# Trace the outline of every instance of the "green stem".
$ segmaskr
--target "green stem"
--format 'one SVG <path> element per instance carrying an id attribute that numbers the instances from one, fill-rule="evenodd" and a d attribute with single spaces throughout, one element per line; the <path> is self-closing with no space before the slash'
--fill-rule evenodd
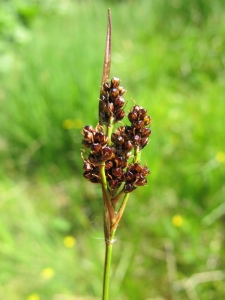
<path id="1" fill-rule="evenodd" d="M 117 194 L 111 198 L 111 201 L 114 207 L 115 207 L 117 203 L 120 199 L 120 198 L 124 193 L 123 189 L 119 192 L 117 193 L 119 194 Z"/>
<path id="2" fill-rule="evenodd" d="M 111 229 L 112 225 L 115 221 L 116 220 L 113 205 L 112 205 L 109 192 L 106 178 L 105 173 L 105 165 L 103 162 L 103 164 L 99 166 L 99 169 L 101 180 L 102 191 L 104 203 L 104 210 L 103 214 L 104 224 L 104 232 L 106 249 L 105 250 L 105 262 L 104 266 L 103 287 L 102 300 L 108 300 L 109 288 L 110 275 L 110 271 L 112 252 L 112 245 L 115 232 L 115 230 Z M 111 143 L 111 138 L 113 127 L 113 118 L 110 118 L 110 123 L 106 128 L 106 135 L 108 138 L 108 145 L 112 144 Z"/>
<path id="3" fill-rule="evenodd" d="M 113 127 L 114 126 L 110 125 L 108 126 L 107 127 L 107 134 L 109 141 L 108 139 L 109 142 L 109 146 L 111 143 L 111 136 Z"/>
<path id="4" fill-rule="evenodd" d="M 107 182 L 105 174 L 105 165 L 103 162 L 100 166 L 99 164 L 99 171 L 101 179 L 102 192 L 104 205 L 104 210 L 103 214 L 105 215 L 103 216 L 104 222 L 104 226 L 105 240 L 108 240 L 110 235 L 110 227 L 112 222 L 114 222 L 115 216 L 113 207 L 110 200 L 110 197 L 107 186 Z"/>
<path id="5" fill-rule="evenodd" d="M 105 165 L 103 162 L 100 166 L 99 164 L 99 169 L 101 180 L 102 191 L 104 203 L 105 203 L 108 209 L 110 217 L 112 217 L 113 219 L 114 214 L 112 205 L 109 198 L 111 198 L 110 197 L 107 186 L 107 182 L 105 174 Z"/>
<path id="6" fill-rule="evenodd" d="M 112 144 L 111 143 L 111 138 L 113 127 L 114 118 L 112 117 L 110 117 L 109 124 L 110 125 L 106 126 L 106 135 L 108 138 L 108 145 Z"/>
<path id="7" fill-rule="evenodd" d="M 138 146 L 137 145 L 134 149 L 134 156 L 133 163 L 135 163 L 140 162 L 141 158 L 141 151 L 140 151 Z"/>
<path id="8" fill-rule="evenodd" d="M 130 194 L 128 193 L 126 194 L 125 195 L 123 201 L 121 205 L 117 214 L 117 216 L 116 220 L 113 224 L 111 228 L 111 230 L 116 230 L 117 227 L 123 214 L 128 201 L 129 196 Z"/>
<path id="9" fill-rule="evenodd" d="M 110 271 L 112 252 L 112 247 L 115 231 L 116 230 L 112 230 L 110 234 L 110 237 L 108 241 L 106 241 L 105 256 L 104 272 L 103 281 L 103 289 L 102 300 L 108 300 L 109 288 L 110 275 Z"/>

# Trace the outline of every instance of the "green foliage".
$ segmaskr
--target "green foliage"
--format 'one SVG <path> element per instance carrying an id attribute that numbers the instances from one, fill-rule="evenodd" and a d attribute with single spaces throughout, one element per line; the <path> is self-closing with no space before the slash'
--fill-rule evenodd
<path id="1" fill-rule="evenodd" d="M 147 109 L 153 120 L 151 142 L 143 153 L 142 162 L 147 162 L 151 171 L 147 187 L 138 189 L 131 195 L 125 215 L 116 235 L 117 241 L 114 246 L 111 299 L 151 299 L 196 300 L 195 290 L 201 300 L 224 299 L 224 273 L 215 273 L 225 269 L 224 229 L 224 180 L 225 176 L 224 121 L 224 58 L 225 46 L 224 1 L 192 1 L 142 1 L 114 1 L 110 5 L 112 13 L 113 32 L 112 62 L 111 75 L 120 77 L 123 85 L 127 90 L 127 111 L 135 100 Z M 8 13 L 0 13 L 1 52 L 6 72 L 1 72 L 0 103 L 0 157 L 1 161 L 0 250 L 1 259 L 0 266 L 0 298 L 8 300 L 79 299 L 79 295 L 98 297 L 101 293 L 103 258 L 102 206 L 99 186 L 87 183 L 82 177 L 82 161 L 80 157 L 82 125 L 97 123 L 97 110 L 105 41 L 108 3 L 101 2 L 39 1 L 5 1 L 0 4 Z M 19 44 L 8 41 L 13 39 L 15 25 L 25 30 L 29 39 Z M 73 248 L 66 246 L 63 239 L 68 236 L 74 236 L 77 242 Z M 208 282 L 199 283 L 196 273 L 203 273 Z M 193 287 L 188 288 L 183 284 L 187 278 L 192 278 Z M 45 268 L 54 270 L 54 276 L 46 278 Z"/>

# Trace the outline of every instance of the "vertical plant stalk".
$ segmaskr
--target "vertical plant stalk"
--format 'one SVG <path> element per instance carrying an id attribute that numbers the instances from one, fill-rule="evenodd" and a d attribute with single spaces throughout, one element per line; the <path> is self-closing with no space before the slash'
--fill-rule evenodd
<path id="1" fill-rule="evenodd" d="M 111 266 L 112 248 L 112 243 L 115 231 L 111 232 L 111 227 L 112 219 L 114 219 L 114 214 L 113 216 L 112 210 L 111 203 L 108 196 L 106 200 L 107 188 L 107 183 L 105 177 L 105 165 L 100 167 L 100 175 L 103 194 L 103 206 L 104 204 L 103 213 L 104 230 L 105 244 L 105 258 L 103 276 L 103 285 L 102 300 L 108 300 L 109 289 L 110 273 Z M 108 79 L 110 74 L 111 58 L 111 12 L 108 8 L 108 19 L 107 32 L 105 53 L 104 60 L 101 88 L 102 90 L 103 85 Z M 106 135 L 107 135 L 110 145 L 111 141 L 111 138 L 113 123 L 110 119 L 110 123 L 107 127 Z M 100 101 L 99 106 L 99 123 L 102 124 L 101 117 L 102 105 L 102 101 Z"/>
<path id="2" fill-rule="evenodd" d="M 104 228 L 105 244 L 110 238 L 110 234 L 111 220 L 114 220 L 114 212 L 109 196 L 110 198 L 107 188 L 107 183 L 105 175 L 105 164 L 101 164 L 99 167 L 101 181 L 103 200 L 103 205 L 104 207 L 103 212 L 103 216 Z"/>
<path id="3" fill-rule="evenodd" d="M 120 78 L 114 77 L 109 81 L 111 58 L 111 16 L 110 9 L 108 9 L 108 20 L 106 44 L 102 79 L 100 91 L 99 108 L 99 122 L 95 128 L 90 125 L 84 126 L 82 131 L 83 137 L 82 143 L 88 150 L 88 158 L 84 159 L 84 163 L 83 167 L 84 171 L 83 176 L 91 182 L 100 184 L 102 189 L 103 209 L 103 216 L 105 247 L 105 258 L 103 276 L 103 285 L 102 300 L 108 300 L 109 294 L 110 271 L 112 254 L 112 249 L 115 233 L 125 210 L 131 192 L 135 190 L 138 186 L 143 186 L 147 184 L 146 177 L 150 172 L 147 166 L 140 166 L 141 151 L 147 144 L 151 131 L 149 126 L 151 123 L 151 119 L 147 114 L 147 110 L 140 106 L 134 105 L 130 110 L 128 117 L 130 125 L 123 125 L 114 130 L 113 126 L 124 118 L 125 114 L 125 101 L 123 96 L 126 91 L 120 84 Z"/>
<path id="4" fill-rule="evenodd" d="M 114 241 L 115 229 L 111 229 L 110 231 L 110 235 L 108 241 L 106 241 L 105 246 L 105 259 L 104 268 L 103 285 L 102 300 L 108 300 L 109 291 L 110 273 L 111 266 L 112 250 L 113 243 Z"/>

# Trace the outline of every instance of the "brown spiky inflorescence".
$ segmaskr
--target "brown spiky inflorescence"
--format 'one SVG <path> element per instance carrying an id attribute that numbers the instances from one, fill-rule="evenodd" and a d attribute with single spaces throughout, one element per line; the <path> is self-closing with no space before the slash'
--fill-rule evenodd
<path id="1" fill-rule="evenodd" d="M 147 145 L 151 131 L 150 127 L 151 119 L 147 114 L 147 110 L 137 105 L 133 106 L 128 114 L 129 125 L 120 126 L 113 132 L 111 130 L 114 124 L 122 120 L 125 116 L 124 105 L 125 101 L 123 97 L 125 90 L 123 87 L 119 86 L 120 82 L 119 78 L 114 77 L 109 81 L 103 83 L 100 94 L 100 100 L 101 104 L 99 113 L 101 126 L 99 123 L 94 129 L 92 126 L 84 126 L 82 131 L 83 137 L 82 144 L 88 151 L 88 155 L 83 164 L 84 173 L 84 177 L 93 183 L 98 183 L 102 185 L 103 191 L 103 196 L 106 212 L 105 237 L 108 242 L 111 230 L 117 227 L 122 214 L 117 212 L 123 212 L 124 201 L 117 207 L 120 199 L 135 190 L 137 187 L 146 185 L 147 181 L 146 177 L 150 172 L 147 166 L 140 165 L 140 154 L 143 148 Z"/>
<path id="2" fill-rule="evenodd" d="M 99 103 L 99 123 L 95 128 L 89 125 L 84 127 L 82 131 L 83 138 L 82 143 L 86 149 L 87 156 L 84 160 L 83 168 L 84 170 L 83 176 L 91 182 L 101 184 L 103 193 L 103 199 L 105 215 L 104 219 L 105 235 L 106 240 L 109 241 L 110 234 L 112 229 L 116 229 L 125 207 L 128 194 L 135 190 L 137 187 L 146 185 L 148 181 L 146 177 L 150 172 L 147 166 L 140 165 L 140 155 L 142 150 L 148 143 L 151 132 L 150 126 L 151 124 L 151 119 L 144 108 L 135 104 L 130 110 L 128 114 L 129 125 L 123 125 L 118 127 L 112 132 L 113 127 L 117 122 L 122 121 L 125 116 L 125 101 L 123 97 L 126 91 L 120 84 L 120 79 L 114 76 L 109 82 L 108 77 L 110 72 L 111 56 L 111 19 L 109 10 L 108 19 L 108 24 L 105 55 L 103 72 Z"/>
<path id="3" fill-rule="evenodd" d="M 147 166 L 141 166 L 138 156 L 139 156 L 142 149 L 147 145 L 149 137 L 151 133 L 150 125 L 151 119 L 147 114 L 147 111 L 143 108 L 135 104 L 131 109 L 128 115 L 131 124 L 119 127 L 112 133 L 110 139 L 104 132 L 104 127 L 98 124 L 94 129 L 92 126 L 85 126 L 82 131 L 83 137 L 82 143 L 89 151 L 87 159 L 84 159 L 83 174 L 85 178 L 94 183 L 101 183 L 101 179 L 99 167 L 100 165 L 104 164 L 106 180 L 107 180 L 107 190 L 111 199 L 115 198 L 117 193 L 121 196 L 122 192 L 127 193 L 131 192 L 139 186 L 143 186 L 147 184 L 147 180 L 146 177 L 150 172 Z M 114 101 L 108 101 L 104 103 L 105 110 L 102 112 L 104 122 L 108 122 L 111 118 L 114 123 L 118 121 L 117 117 L 118 110 L 123 117 L 126 115 L 123 109 L 114 109 Z M 107 109 L 110 105 L 111 110 Z"/>
<path id="4" fill-rule="evenodd" d="M 124 98 L 125 90 L 120 84 L 120 78 L 114 77 L 108 81 L 110 71 L 111 57 L 111 21 L 110 10 L 108 10 L 108 23 L 106 45 L 102 81 L 100 90 L 99 107 L 99 122 L 94 128 L 90 125 L 84 126 L 82 132 L 83 138 L 82 143 L 85 148 L 86 158 L 82 157 L 84 162 L 83 167 L 84 171 L 83 176 L 92 183 L 100 184 L 102 189 L 103 203 L 103 212 L 105 243 L 106 243 L 105 262 L 103 286 L 103 300 L 108 300 L 109 273 L 111 257 L 112 245 L 115 232 L 125 209 L 128 199 L 130 193 L 140 186 L 145 186 L 147 183 L 147 175 L 151 174 L 146 164 L 141 166 L 140 159 L 141 152 L 149 142 L 151 119 L 148 115 L 146 109 L 136 104 L 132 106 L 128 114 L 129 125 L 119 125 L 113 132 L 113 128 L 115 124 L 122 121 L 125 116 L 125 102 Z"/>

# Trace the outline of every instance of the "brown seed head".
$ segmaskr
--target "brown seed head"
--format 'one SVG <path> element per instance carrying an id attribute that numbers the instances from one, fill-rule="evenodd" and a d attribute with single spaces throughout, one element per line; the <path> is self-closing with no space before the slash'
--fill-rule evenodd
<path id="1" fill-rule="evenodd" d="M 125 113 L 123 109 L 118 109 L 115 115 L 115 122 L 121 121 L 125 116 Z"/>
<path id="2" fill-rule="evenodd" d="M 113 77 L 111 80 L 111 85 L 113 88 L 117 88 L 118 87 L 120 83 L 120 79 L 116 77 Z"/>
<path id="3" fill-rule="evenodd" d="M 125 101 L 123 97 L 119 96 L 115 99 L 114 104 L 116 108 L 116 109 L 121 108 L 124 104 Z"/>

